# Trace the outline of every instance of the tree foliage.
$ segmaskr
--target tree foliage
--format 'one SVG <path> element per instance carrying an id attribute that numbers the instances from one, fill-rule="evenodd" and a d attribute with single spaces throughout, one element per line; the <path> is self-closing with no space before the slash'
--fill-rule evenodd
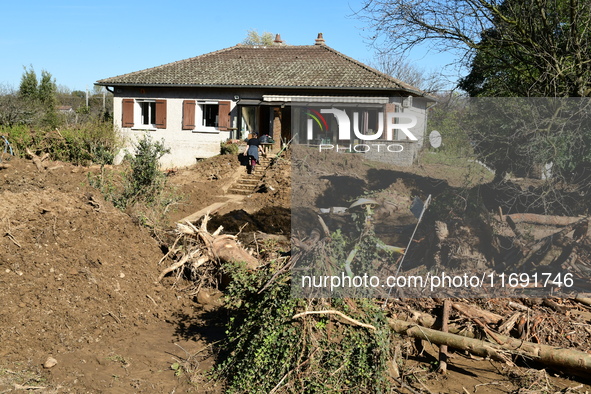
<path id="1" fill-rule="evenodd" d="M 440 0 L 427 1 L 387 0 L 367 0 L 359 15 L 369 23 L 377 44 L 385 46 L 397 55 L 405 53 L 424 43 L 436 51 L 452 52 L 460 58 L 458 65 L 468 67 L 473 71 L 464 82 L 464 86 L 480 94 L 505 94 L 527 96 L 591 96 L 591 56 L 588 50 L 591 39 L 591 3 L 585 0 Z M 498 90 L 495 81 L 509 89 Z"/>
<path id="2" fill-rule="evenodd" d="M 591 39 L 591 31 L 588 26 L 591 19 L 589 3 L 580 1 L 546 0 L 526 1 L 506 0 L 501 6 L 502 11 L 493 15 L 493 26 L 482 33 L 480 42 L 470 67 L 470 73 L 460 81 L 460 87 L 465 90 L 472 96 L 563 96 L 578 97 L 591 95 L 591 86 L 589 80 L 591 73 L 590 63 L 591 59 L 588 49 Z"/>
<path id="3" fill-rule="evenodd" d="M 46 106 L 52 108 L 55 104 L 57 90 L 57 86 L 55 80 L 49 72 L 42 69 L 41 78 L 39 81 L 35 71 L 32 66 L 24 69 L 19 89 L 19 96 L 30 101 L 39 102 Z"/>
<path id="4" fill-rule="evenodd" d="M 243 45 L 268 46 L 274 45 L 274 35 L 269 32 L 264 32 L 260 35 L 256 29 L 248 30 L 246 38 L 242 42 Z"/>
<path id="5" fill-rule="evenodd" d="M 402 55 L 420 45 L 427 45 L 433 50 L 454 53 L 458 58 L 457 66 L 469 69 L 468 73 L 459 82 L 459 86 L 473 96 L 484 97 L 524 97 L 530 100 L 500 100 L 493 102 L 475 102 L 461 118 L 478 158 L 495 169 L 495 184 L 500 187 L 507 173 L 523 176 L 540 175 L 540 168 L 552 166 L 552 177 L 546 180 L 544 186 L 532 192 L 531 200 L 547 213 L 550 205 L 562 207 L 557 212 L 569 212 L 572 206 L 563 196 L 576 189 L 581 201 L 591 195 L 588 181 L 591 177 L 591 142 L 587 126 L 589 120 L 587 115 L 591 93 L 591 3 L 586 0 L 436 0 L 429 1 L 386 0 L 367 0 L 359 13 L 371 26 L 376 44 L 386 46 L 394 55 Z M 578 97 L 578 101 L 552 101 L 536 102 L 533 98 Z M 517 187 L 502 193 L 524 194 Z"/>
<path id="6" fill-rule="evenodd" d="M 224 348 L 232 350 L 223 353 L 216 374 L 226 380 L 228 393 L 261 393 L 280 392 L 284 393 L 345 392 L 390 392 L 390 382 L 387 376 L 388 364 L 392 362 L 392 337 L 384 312 L 369 298 L 351 299 L 338 298 L 312 299 L 295 298 L 291 293 L 290 272 L 284 272 L 275 277 L 280 267 L 274 260 L 269 267 L 251 272 L 240 266 L 225 265 L 233 279 L 228 289 L 228 312 L 227 337 Z M 334 309 L 342 312 L 348 316 L 376 327 L 375 331 L 342 323 L 328 315 L 308 315 L 296 320 L 293 316 L 307 309 L 318 310 Z"/>
<path id="7" fill-rule="evenodd" d="M 25 99 L 32 100 L 36 100 L 38 96 L 38 85 L 37 76 L 32 66 L 29 69 L 25 68 L 21 79 L 19 91 L 19 96 Z"/>

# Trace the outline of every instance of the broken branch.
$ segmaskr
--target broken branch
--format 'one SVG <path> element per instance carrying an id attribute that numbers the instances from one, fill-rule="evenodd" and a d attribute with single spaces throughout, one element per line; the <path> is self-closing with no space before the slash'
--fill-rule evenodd
<path id="1" fill-rule="evenodd" d="M 573 349 L 556 348 L 552 346 L 523 341 L 505 335 L 495 334 L 496 337 L 502 344 L 479 340 L 422 327 L 405 321 L 390 319 L 388 324 L 396 333 L 401 333 L 439 345 L 446 345 L 453 348 L 467 351 L 478 356 L 491 358 L 503 362 L 507 361 L 505 354 L 527 357 L 546 365 L 584 377 L 588 377 L 591 372 L 591 354 Z"/>
<path id="2" fill-rule="evenodd" d="M 307 315 L 316 314 L 335 314 L 339 316 L 349 323 L 355 325 L 374 330 L 376 330 L 375 326 L 369 324 L 363 323 L 347 316 L 341 312 L 334 310 L 325 310 L 321 311 L 308 311 L 296 314 L 291 318 L 294 319 L 299 318 Z"/>

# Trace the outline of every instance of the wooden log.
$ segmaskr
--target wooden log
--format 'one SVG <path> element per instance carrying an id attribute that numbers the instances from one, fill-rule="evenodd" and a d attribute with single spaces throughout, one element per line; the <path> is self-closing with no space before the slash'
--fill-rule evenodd
<path id="1" fill-rule="evenodd" d="M 442 344 L 444 345 L 440 345 L 439 354 L 439 360 L 438 373 L 445 375 L 447 371 L 448 349 L 447 344 Z M 441 330 L 444 334 L 448 332 L 448 323 L 451 306 L 451 302 L 449 299 L 445 299 L 443 303 L 442 320 L 442 326 Z"/>
<path id="2" fill-rule="evenodd" d="M 515 325 L 522 315 L 522 313 L 520 312 L 516 312 L 512 315 L 502 323 L 499 327 L 498 331 L 502 334 L 506 335 L 510 333 L 510 332 L 514 327 Z"/>
<path id="3" fill-rule="evenodd" d="M 548 225 L 560 227 L 569 225 L 573 223 L 582 219 L 582 217 L 572 217 L 549 215 L 545 215 L 529 213 L 519 213 L 515 214 L 506 215 L 506 219 L 509 223 L 509 220 L 514 223 L 525 223 L 541 225 Z"/>
<path id="4" fill-rule="evenodd" d="M 590 306 L 591 306 L 591 297 L 586 297 L 582 295 L 577 295 L 575 298 L 575 300 L 585 305 Z"/>
<path id="5" fill-rule="evenodd" d="M 561 305 L 550 299 L 547 298 L 543 300 L 543 305 L 544 305 L 550 308 L 559 313 L 565 314 L 568 310 L 567 306 Z"/>
<path id="6" fill-rule="evenodd" d="M 498 324 L 502 319 L 503 321 L 503 316 L 487 311 L 485 311 L 476 307 L 475 306 L 461 303 L 455 303 L 451 306 L 455 309 L 467 317 L 474 319 L 479 319 L 484 322 L 488 324 Z"/>
<path id="7" fill-rule="evenodd" d="M 405 334 L 414 338 L 425 340 L 438 345 L 445 345 L 457 349 L 467 351 L 478 356 L 490 358 L 494 360 L 507 362 L 507 354 L 529 358 L 548 366 L 586 378 L 591 374 L 591 354 L 573 349 L 561 348 L 528 342 L 499 334 L 495 334 L 496 339 L 500 340 L 502 344 L 475 339 L 422 327 L 405 321 L 390 319 L 388 324 L 392 330 L 401 334 Z"/>
<path id="8" fill-rule="evenodd" d="M 33 162 L 37 168 L 39 172 L 45 171 L 46 167 L 42 162 L 49 157 L 49 154 L 45 153 L 42 157 L 40 157 L 35 154 L 28 148 L 26 150 L 27 155 L 30 156 Z"/>
<path id="9" fill-rule="evenodd" d="M 215 256 L 224 261 L 229 262 L 245 262 L 248 269 L 255 270 L 259 265 L 259 261 L 241 247 L 239 246 L 234 237 L 226 235 L 220 235 L 213 238 L 211 245 L 212 245 L 212 250 Z"/>

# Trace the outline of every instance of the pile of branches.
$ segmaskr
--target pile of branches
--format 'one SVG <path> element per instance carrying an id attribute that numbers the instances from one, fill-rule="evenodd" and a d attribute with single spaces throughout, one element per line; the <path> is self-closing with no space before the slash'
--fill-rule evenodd
<path id="1" fill-rule="evenodd" d="M 177 279 L 188 271 L 188 276 L 191 280 L 202 279 L 207 275 L 201 275 L 206 267 L 218 269 L 220 262 L 243 263 L 249 271 L 256 269 L 259 265 L 259 260 L 241 245 L 236 236 L 229 234 L 222 234 L 223 225 L 212 233 L 207 230 L 207 225 L 210 219 L 209 214 L 203 217 L 199 227 L 188 221 L 184 223 L 178 223 L 173 233 L 175 239 L 168 251 L 160 263 L 167 259 L 171 259 L 175 262 L 162 271 L 158 278 L 158 282 L 162 281 L 164 277 L 173 272 L 177 272 Z"/>
<path id="2" fill-rule="evenodd" d="M 440 371 L 445 372 L 446 361 L 451 354 L 447 348 L 468 352 L 473 355 L 502 362 L 512 366 L 522 361 L 548 367 L 564 373 L 587 378 L 591 372 L 591 354 L 584 349 L 591 349 L 591 326 L 588 322 L 591 311 L 591 298 L 578 297 L 574 299 L 495 299 L 483 300 L 447 299 L 443 300 L 433 299 L 392 300 L 390 308 L 393 316 L 389 321 L 390 327 L 396 332 L 440 346 Z"/>

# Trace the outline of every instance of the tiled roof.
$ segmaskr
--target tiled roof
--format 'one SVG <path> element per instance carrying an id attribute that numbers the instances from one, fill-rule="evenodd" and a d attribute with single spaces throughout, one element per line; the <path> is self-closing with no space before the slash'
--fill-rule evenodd
<path id="1" fill-rule="evenodd" d="M 226 49 L 140 71 L 100 80 L 96 84 L 110 86 L 181 86 L 204 87 L 241 87 L 322 89 L 387 90 L 400 90 L 422 95 L 421 90 L 371 68 L 325 45 L 315 45 L 293 46 L 289 45 L 255 46 L 238 45 Z"/>

